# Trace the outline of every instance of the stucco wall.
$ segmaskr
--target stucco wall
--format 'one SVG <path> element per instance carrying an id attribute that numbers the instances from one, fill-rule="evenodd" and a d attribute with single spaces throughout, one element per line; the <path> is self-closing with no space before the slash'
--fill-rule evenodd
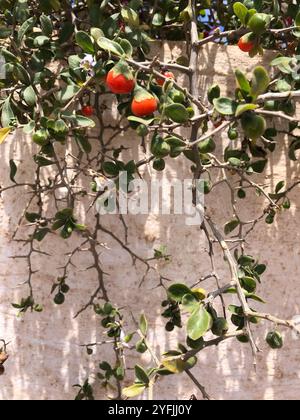
<path id="1" fill-rule="evenodd" d="M 74 247 L 74 240 L 64 241 L 54 235 L 40 247 L 53 255 L 52 259 L 40 257 L 34 260 L 35 268 L 40 270 L 34 277 L 34 293 L 44 306 L 42 314 L 27 314 L 22 318 L 16 318 L 16 311 L 9 305 L 24 295 L 24 286 L 18 285 L 26 280 L 26 261 L 10 258 L 25 251 L 20 244 L 10 240 L 27 198 L 25 190 L 19 189 L 4 193 L 0 206 L 0 336 L 11 342 L 9 346 L 10 359 L 6 364 L 6 372 L 0 379 L 0 399 L 73 399 L 74 393 L 73 384 L 80 382 L 93 373 L 98 360 L 111 360 L 111 348 L 99 347 L 91 358 L 78 344 L 99 341 L 104 337 L 98 320 L 89 309 L 76 320 L 72 317 L 88 299 L 96 285 L 94 272 L 85 270 L 90 264 L 90 257 L 84 252 L 76 258 L 76 268 L 71 270 L 68 282 L 72 288 L 65 304 L 60 307 L 54 305 L 50 296 L 51 285 L 60 273 L 58 268 L 64 264 L 65 256 Z M 263 323 L 258 329 L 258 343 L 263 351 L 258 358 L 257 373 L 253 371 L 250 348 L 230 340 L 217 348 L 206 350 L 200 354 L 195 374 L 215 399 L 295 399 L 300 397 L 299 345 L 290 332 L 283 331 L 286 341 L 283 349 L 277 352 L 269 350 L 263 341 L 268 325 Z M 284 318 L 300 313 L 299 264 L 300 247 L 299 238 L 299 189 L 292 193 L 292 209 L 278 216 L 274 225 L 261 224 L 250 237 L 247 250 L 262 261 L 271 263 L 259 292 L 268 299 L 268 304 L 256 306 Z M 209 261 L 205 251 L 206 243 L 198 228 L 186 226 L 180 216 L 150 216 L 126 217 L 130 228 L 129 244 L 139 255 L 152 257 L 155 246 L 167 244 L 169 253 L 173 256 L 173 264 L 159 264 L 160 270 L 166 277 L 191 284 L 209 272 Z M 106 279 L 109 294 L 118 306 L 131 307 L 136 317 L 144 309 L 150 322 L 150 341 L 158 355 L 178 341 L 177 333 L 169 334 L 164 331 L 160 305 L 165 292 L 157 287 L 157 278 L 153 273 L 148 276 L 141 290 L 138 286 L 145 268 L 140 264 L 133 268 L 130 256 L 110 238 L 104 235 L 100 238 L 110 247 L 100 257 L 105 271 L 111 274 Z M 251 60 L 235 47 L 220 47 L 210 45 L 203 49 L 200 60 L 201 71 L 200 82 L 203 92 L 214 81 L 222 85 L 223 93 L 231 94 L 235 88 L 234 69 L 238 67 L 250 72 L 259 60 Z M 30 140 L 19 134 L 9 137 L 0 149 L 1 163 L 0 173 L 1 185 L 8 184 L 8 161 L 13 157 L 20 168 L 18 179 L 29 180 L 33 172 L 29 157 L 32 152 Z M 278 150 L 271 158 L 265 180 L 273 186 L 281 179 L 289 183 L 299 175 L 299 164 L 290 162 L 287 156 L 286 139 L 280 137 Z M 154 389 L 154 398 L 187 399 L 193 393 L 201 397 L 189 378 L 182 376 L 162 379 Z M 221 224 L 230 217 L 229 194 L 225 187 L 221 187 L 207 202 L 211 213 Z M 163 177 L 169 178 L 189 176 L 189 164 L 180 158 L 169 162 Z M 246 212 L 248 219 L 262 211 L 264 201 L 253 194 Z M 167 44 L 160 50 L 166 60 L 180 53 L 179 47 Z M 134 147 L 126 153 L 136 158 L 138 139 L 129 137 L 118 140 Z M 107 226 L 111 225 L 123 238 L 122 224 L 110 215 L 105 221 Z M 217 269 L 224 285 L 230 278 L 220 257 Z M 83 203 L 79 210 L 82 222 L 86 222 L 86 210 L 89 204 Z M 227 143 L 226 138 L 217 138 L 220 151 Z M 132 363 L 138 359 L 129 352 L 127 356 Z M 145 170 L 146 178 L 154 171 L 148 166 Z M 145 366 L 151 361 L 145 354 L 142 358 Z M 127 308 L 128 332 L 132 329 Z M 128 385 L 132 380 L 129 373 Z"/>

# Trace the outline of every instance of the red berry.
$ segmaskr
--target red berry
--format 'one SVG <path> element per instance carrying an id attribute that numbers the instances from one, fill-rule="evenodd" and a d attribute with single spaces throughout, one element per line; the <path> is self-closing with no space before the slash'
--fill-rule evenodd
<path id="1" fill-rule="evenodd" d="M 175 75 L 171 72 L 168 71 L 163 73 L 164 76 L 170 79 L 175 80 Z M 157 79 L 156 81 L 158 85 L 163 86 L 165 82 L 165 79 Z"/>
<path id="2" fill-rule="evenodd" d="M 92 106 L 88 105 L 83 107 L 82 108 L 82 115 L 87 116 L 85 117 L 89 117 L 93 115 L 94 113 L 94 108 Z"/>
<path id="3" fill-rule="evenodd" d="M 254 47 L 254 43 L 247 38 L 245 37 L 240 38 L 240 39 L 238 43 L 238 47 L 244 52 L 250 52 Z"/>
<path id="4" fill-rule="evenodd" d="M 106 79 L 106 83 L 108 87 L 111 91 L 112 92 L 116 94 L 127 94 L 131 93 L 135 86 L 135 81 L 132 77 L 132 79 L 128 79 L 126 76 L 121 73 L 117 74 L 113 68 L 108 74 Z"/>
<path id="5" fill-rule="evenodd" d="M 144 117 L 153 114 L 157 109 L 158 105 L 156 100 L 153 96 L 152 98 L 147 98 L 141 101 L 137 101 L 135 98 L 133 101 L 131 107 L 133 114 L 139 117 Z"/>

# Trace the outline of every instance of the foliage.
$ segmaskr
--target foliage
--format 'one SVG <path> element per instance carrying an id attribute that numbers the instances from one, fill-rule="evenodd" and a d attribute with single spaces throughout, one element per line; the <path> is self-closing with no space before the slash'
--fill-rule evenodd
<path id="1" fill-rule="evenodd" d="M 298 185 L 299 180 L 287 185 L 282 181 L 273 189 L 256 183 L 256 174 L 264 173 L 270 156 L 278 146 L 283 134 L 288 135 L 290 160 L 297 160 L 297 152 L 300 148 L 299 120 L 296 114 L 296 102 L 300 95 L 300 25 L 299 2 L 248 0 L 242 2 L 203 0 L 116 1 L 96 0 L 79 1 L 55 0 L 0 0 L 0 51 L 5 61 L 0 82 L 1 91 L 0 104 L 1 116 L 0 143 L 11 141 L 10 133 L 21 130 L 32 138 L 36 151 L 32 157 L 36 169 L 34 182 L 22 182 L 21 168 L 10 160 L 10 185 L 0 189 L 5 200 L 5 191 L 26 187 L 31 197 L 23 217 L 29 227 L 29 235 L 23 241 L 29 251 L 23 257 L 28 263 L 28 295 L 13 305 L 22 314 L 29 310 L 40 312 L 42 307 L 34 297 L 32 257 L 42 253 L 36 243 L 46 241 L 57 231 L 65 241 L 75 234 L 82 237 L 82 242 L 69 256 L 61 275 L 53 286 L 54 302 L 60 306 L 69 295 L 68 272 L 74 256 L 87 246 L 93 258 L 92 268 L 97 272 L 99 285 L 88 302 L 76 315 L 91 307 L 101 319 L 101 324 L 113 347 L 116 358 L 115 362 L 100 362 L 97 378 L 106 389 L 114 392 L 116 398 L 137 396 L 153 387 L 160 376 L 186 373 L 193 379 L 192 369 L 197 363 L 197 353 L 230 338 L 249 343 L 254 355 L 258 352 L 251 328 L 263 319 L 276 325 L 298 330 L 295 324 L 252 309 L 255 303 L 265 302 L 256 292 L 266 267 L 244 251 L 246 239 L 260 221 L 272 224 L 280 211 L 290 208 L 289 193 Z M 211 273 L 204 273 L 201 283 L 208 279 L 216 279 L 217 289 L 209 292 L 196 286 L 174 282 L 169 287 L 165 286 L 166 279 L 160 274 L 160 284 L 166 292 L 162 305 L 167 331 L 171 333 L 176 328 L 185 329 L 185 342 L 159 356 L 152 350 L 148 340 L 149 326 L 146 315 L 142 315 L 134 330 L 125 332 L 122 305 L 114 305 L 108 295 L 99 254 L 99 233 L 106 233 L 147 269 L 144 279 L 150 270 L 157 270 L 150 261 L 173 262 L 165 246 L 154 250 L 153 260 L 149 261 L 131 250 L 127 243 L 105 228 L 100 215 L 96 214 L 94 226 L 84 226 L 77 212 L 79 200 L 92 195 L 91 206 L 107 204 L 107 197 L 102 198 L 101 179 L 118 180 L 120 170 L 127 172 L 129 181 L 140 176 L 138 168 L 151 163 L 156 171 L 163 171 L 168 159 L 184 159 L 188 161 L 195 180 L 203 179 L 205 194 L 214 194 L 217 185 L 213 173 L 219 171 L 224 185 L 231 193 L 232 219 L 225 222 L 224 233 L 217 222 L 206 215 L 201 227 L 207 239 L 212 266 Z M 220 45 L 238 45 L 252 57 L 268 49 L 274 51 L 270 71 L 258 65 L 250 76 L 237 67 L 235 74 L 237 87 L 230 97 L 223 96 L 219 85 L 213 84 L 206 93 L 199 90 L 197 56 L 210 41 Z M 135 131 L 142 139 L 142 147 L 147 143 L 147 158 L 140 161 L 123 161 L 123 147 L 114 147 L 113 140 L 122 130 Z M 188 54 L 166 64 L 150 54 L 154 39 L 186 41 Z M 237 210 L 236 201 L 248 199 L 251 189 L 267 203 L 263 213 L 254 220 L 244 222 Z M 125 388 L 122 383 L 129 373 L 124 361 L 124 352 L 150 353 L 154 364 L 147 368 L 135 365 L 135 383 Z M 214 268 L 214 247 L 220 246 L 231 273 L 231 281 L 227 284 L 220 280 Z M 103 118 L 107 95 L 116 102 L 121 121 L 116 127 L 110 127 Z M 79 389 L 76 400 L 94 399 L 93 385 L 87 380 Z M 284 344 L 279 331 L 273 329 L 265 339 L 272 348 L 280 348 Z M 214 153 L 216 148 L 215 138 L 220 132 L 226 136 L 227 145 L 221 157 Z M 46 212 L 45 197 L 50 196 L 58 210 L 50 215 Z M 176 81 L 179 74 L 189 75 L 190 84 L 187 89 Z M 67 191 L 65 200 L 57 200 L 55 190 L 62 187 Z M 90 182 L 90 190 L 80 186 L 78 180 L 87 177 Z M 104 343 L 84 344 L 89 356 L 93 356 L 93 347 Z M 77 155 L 68 156 L 69 143 L 78 149 Z M 227 304 L 232 295 L 237 296 L 240 305 Z M 191 134 L 185 137 L 177 129 L 184 126 Z M 113 129 L 114 133 L 107 142 L 103 132 Z M 222 303 L 222 313 L 218 313 L 215 303 L 218 298 Z M 49 167 L 52 176 L 45 180 L 45 169 Z M 286 130 L 282 130 L 282 120 L 288 124 Z M 210 398 L 201 386 L 203 398 Z M 96 126 L 101 128 L 95 138 L 94 130 Z M 72 167 L 74 175 L 70 177 L 68 171 Z"/>

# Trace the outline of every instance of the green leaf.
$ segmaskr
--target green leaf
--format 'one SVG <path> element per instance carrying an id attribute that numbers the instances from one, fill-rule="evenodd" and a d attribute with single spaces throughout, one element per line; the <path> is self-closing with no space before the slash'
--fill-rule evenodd
<path id="1" fill-rule="evenodd" d="M 140 330 L 144 337 L 145 335 L 146 337 L 148 330 L 148 322 L 145 315 L 143 313 L 140 318 L 139 327 Z"/>
<path id="2" fill-rule="evenodd" d="M 266 303 L 264 299 L 263 299 L 259 296 L 253 293 L 249 293 L 245 291 L 245 295 L 247 299 L 251 299 L 257 302 L 262 303 Z"/>
<path id="3" fill-rule="evenodd" d="M 170 372 L 174 374 L 177 374 L 182 372 L 185 370 L 186 366 L 185 362 L 179 357 L 167 357 L 162 360 L 162 365 Z"/>
<path id="4" fill-rule="evenodd" d="M 119 44 L 104 37 L 101 37 L 97 42 L 100 48 L 104 50 L 112 53 L 118 56 L 123 56 L 125 53 L 123 49 Z"/>
<path id="5" fill-rule="evenodd" d="M 210 329 L 212 324 L 212 320 L 211 316 L 204 307 L 203 305 L 200 305 L 192 314 L 187 323 L 187 333 L 189 337 L 193 340 L 197 340 L 202 337 L 203 337 L 206 332 Z"/>
<path id="6" fill-rule="evenodd" d="M 17 33 L 18 40 L 19 46 L 27 32 L 31 31 L 35 25 L 36 19 L 35 17 L 32 17 L 30 18 L 24 22 Z"/>
<path id="7" fill-rule="evenodd" d="M 43 32 L 46 36 L 50 37 L 52 33 L 53 29 L 53 26 L 52 21 L 49 16 L 47 16 L 43 14 L 40 18 L 41 26 Z"/>
<path id="8" fill-rule="evenodd" d="M 75 36 L 76 43 L 80 46 L 85 53 L 94 54 L 95 51 L 93 38 L 85 32 L 83 31 L 78 31 Z"/>
<path id="9" fill-rule="evenodd" d="M 2 126 L 6 128 L 7 127 L 12 123 L 15 118 L 14 112 L 13 112 L 10 101 L 10 97 L 8 97 L 4 102 L 3 104 L 1 116 L 1 122 Z"/>
<path id="10" fill-rule="evenodd" d="M 255 98 L 261 94 L 265 93 L 270 83 L 270 78 L 267 72 L 264 67 L 260 66 L 259 66 L 254 69 L 251 88 L 251 95 Z"/>
<path id="11" fill-rule="evenodd" d="M 43 46 L 49 44 L 50 40 L 50 38 L 44 35 L 40 35 L 42 36 L 37 36 L 34 40 L 34 46 L 38 48 Z"/>
<path id="12" fill-rule="evenodd" d="M 119 173 L 119 169 L 115 163 L 113 162 L 108 161 L 103 163 L 103 168 L 104 172 L 108 174 L 109 175 L 113 176 L 117 176 Z"/>
<path id="13" fill-rule="evenodd" d="M 44 229 L 39 229 L 39 230 L 35 232 L 34 236 L 33 236 L 35 240 L 38 240 L 36 241 L 41 242 L 50 231 L 48 228 L 42 228 Z"/>
<path id="14" fill-rule="evenodd" d="M 139 117 L 133 116 L 129 116 L 128 119 L 128 121 L 137 122 L 144 125 L 148 126 L 152 124 L 152 122 L 156 119 L 152 118 L 148 119 L 144 119 Z"/>
<path id="15" fill-rule="evenodd" d="M 260 264 L 256 266 L 254 270 L 260 277 L 264 272 L 265 272 L 267 268 L 265 264 Z"/>
<path id="16" fill-rule="evenodd" d="M 230 157 L 228 160 L 228 161 L 232 166 L 236 166 L 237 167 L 241 166 L 242 162 L 239 158 L 234 157 Z"/>
<path id="17" fill-rule="evenodd" d="M 133 53 L 133 48 L 130 42 L 126 39 L 121 39 L 120 41 L 120 45 L 124 51 L 127 57 L 130 58 L 132 57 Z"/>
<path id="18" fill-rule="evenodd" d="M 37 101 L 37 96 L 33 87 L 31 86 L 29 86 L 24 90 L 23 95 L 24 99 L 26 103 L 30 106 L 35 106 Z"/>
<path id="19" fill-rule="evenodd" d="M 289 74 L 293 72 L 293 70 L 291 66 L 290 65 L 294 60 L 293 58 L 289 57 L 277 57 L 277 58 L 271 61 L 270 65 L 278 67 L 278 69 L 282 72 L 286 74 Z"/>
<path id="20" fill-rule="evenodd" d="M 276 88 L 278 92 L 288 92 L 292 90 L 292 86 L 286 80 L 282 79 L 279 79 L 276 84 Z"/>
<path id="21" fill-rule="evenodd" d="M 241 116 L 244 112 L 254 110 L 258 108 L 258 105 L 249 103 L 245 104 L 238 105 L 238 106 L 236 110 L 235 116 L 237 117 Z"/>
<path id="22" fill-rule="evenodd" d="M 73 98 L 78 92 L 80 89 L 80 87 L 76 85 L 68 85 L 59 92 L 57 93 L 56 97 L 59 102 L 63 103 L 67 102 Z"/>
<path id="23" fill-rule="evenodd" d="M 258 173 L 262 173 L 264 170 L 268 161 L 269 160 L 263 159 L 265 160 L 259 160 L 251 164 L 251 168 L 252 168 L 254 172 Z"/>
<path id="24" fill-rule="evenodd" d="M 161 27 L 163 25 L 164 21 L 164 15 L 160 12 L 156 12 L 153 16 L 152 21 L 152 25 L 157 27 Z"/>
<path id="25" fill-rule="evenodd" d="M 238 69 L 235 71 L 235 75 L 238 85 L 242 91 L 248 94 L 250 93 L 251 89 L 251 87 L 249 82 L 246 76 L 243 72 Z"/>
<path id="26" fill-rule="evenodd" d="M 167 293 L 168 293 L 169 298 L 177 302 L 181 302 L 184 295 L 192 293 L 190 288 L 183 284 L 172 284 L 174 285 L 170 286 Z"/>
<path id="27" fill-rule="evenodd" d="M 214 99 L 213 102 L 216 111 L 222 115 L 234 115 L 237 107 L 237 103 L 231 99 L 226 97 L 219 97 L 221 98 Z"/>
<path id="28" fill-rule="evenodd" d="M 235 219 L 225 224 L 224 229 L 225 235 L 227 235 L 234 231 L 240 224 L 239 220 Z"/>
<path id="29" fill-rule="evenodd" d="M 134 384 L 134 385 L 127 387 L 123 389 L 123 395 L 128 398 L 132 398 L 136 397 L 140 395 L 144 392 L 146 388 L 145 385 L 141 384 Z"/>
<path id="30" fill-rule="evenodd" d="M 17 167 L 14 161 L 12 159 L 9 161 L 10 167 L 10 179 L 14 184 L 15 182 L 16 184 L 15 177 L 17 173 Z"/>
<path id="31" fill-rule="evenodd" d="M 91 35 L 95 41 L 99 41 L 97 40 L 105 35 L 104 34 L 102 30 L 101 29 L 96 27 L 92 27 L 90 31 Z"/>
<path id="32" fill-rule="evenodd" d="M 43 156 L 38 155 L 34 155 L 34 157 L 33 157 L 35 162 L 39 167 L 43 167 L 53 165 L 55 162 L 52 161 L 43 157 Z"/>
<path id="33" fill-rule="evenodd" d="M 219 85 L 217 84 L 213 84 L 208 90 L 207 96 L 210 103 L 213 104 L 213 100 L 219 98 L 221 94 L 221 90 Z"/>
<path id="34" fill-rule="evenodd" d="M 185 107 L 181 104 L 177 104 L 176 103 L 166 106 L 165 111 L 166 116 L 176 123 L 184 123 L 188 121 L 189 119 L 189 114 Z"/>
<path id="35" fill-rule="evenodd" d="M 280 192 L 284 187 L 285 185 L 285 181 L 280 181 L 276 186 L 275 190 L 276 194 Z"/>
<path id="36" fill-rule="evenodd" d="M 148 375 L 144 369 L 141 366 L 137 365 L 135 367 L 135 375 L 139 382 L 141 382 L 147 386 L 149 383 L 149 379 Z"/>
<path id="37" fill-rule="evenodd" d="M 246 18 L 248 13 L 248 9 L 245 5 L 240 2 L 236 2 L 235 4 L 234 2 L 233 9 L 235 14 L 239 19 L 244 26 L 246 22 Z"/>
<path id="38" fill-rule="evenodd" d="M 42 217 L 37 213 L 30 213 L 26 212 L 25 215 L 26 220 L 31 223 L 34 223 Z"/>
<path id="39" fill-rule="evenodd" d="M 19 80 L 26 85 L 30 85 L 31 81 L 31 80 L 30 76 L 28 72 L 21 64 L 17 63 L 16 63 L 14 67 L 14 73 L 18 79 Z"/>
<path id="40" fill-rule="evenodd" d="M 77 115 L 75 120 L 73 121 L 75 122 L 77 126 L 87 128 L 94 128 L 96 124 L 95 125 L 95 121 L 91 119 L 84 116 L 78 115 Z"/>
<path id="41" fill-rule="evenodd" d="M 256 288 L 257 285 L 255 280 L 251 277 L 246 276 L 241 279 L 241 284 L 244 289 L 248 291 L 247 292 L 251 293 L 255 292 Z"/>
<path id="42" fill-rule="evenodd" d="M 191 313 L 199 306 L 199 302 L 195 296 L 192 294 L 190 293 L 183 296 L 182 301 L 183 308 L 187 311 Z"/>
<path id="43" fill-rule="evenodd" d="M 125 22 L 131 27 L 134 28 L 138 28 L 140 24 L 140 22 L 139 15 L 132 9 L 128 7 L 122 7 L 121 12 L 122 17 Z"/>

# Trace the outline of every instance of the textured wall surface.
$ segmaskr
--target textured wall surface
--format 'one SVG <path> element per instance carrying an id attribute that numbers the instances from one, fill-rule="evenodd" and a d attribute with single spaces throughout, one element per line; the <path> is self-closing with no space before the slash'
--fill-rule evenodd
<path id="1" fill-rule="evenodd" d="M 26 253 L 26 248 L 10 240 L 28 197 L 24 189 L 5 192 L 0 203 L 0 336 L 11 342 L 9 346 L 10 359 L 6 364 L 5 374 L 0 377 L 0 399 L 73 399 L 74 393 L 73 384 L 80 382 L 93 373 L 98 360 L 111 360 L 111 347 L 99 347 L 91 358 L 79 344 L 103 340 L 103 332 L 99 326 L 99 321 L 90 309 L 74 320 L 74 315 L 89 298 L 96 286 L 94 272 L 85 270 L 91 263 L 89 254 L 81 253 L 76 258 L 76 267 L 71 270 L 68 281 L 72 290 L 61 308 L 54 305 L 50 296 L 51 286 L 59 274 L 67 253 L 73 250 L 75 237 L 70 241 L 63 241 L 53 234 L 40 247 L 51 254 L 53 258 L 35 257 L 34 268 L 38 270 L 34 278 L 34 293 L 44 306 L 42 314 L 27 314 L 22 318 L 16 318 L 15 310 L 9 305 L 24 295 L 24 286 L 19 285 L 26 280 L 26 261 L 10 257 Z M 277 352 L 268 349 L 263 340 L 269 325 L 263 323 L 256 331 L 258 344 L 262 350 L 258 358 L 256 374 L 252 367 L 251 352 L 247 346 L 231 341 L 201 353 L 195 374 L 215 399 L 296 399 L 300 397 L 300 342 L 294 339 L 291 333 L 284 331 L 285 347 Z M 247 250 L 263 262 L 269 261 L 270 265 L 258 294 L 266 297 L 268 304 L 255 307 L 287 319 L 300 312 L 299 264 L 300 246 L 299 218 L 300 212 L 299 190 L 295 190 L 291 196 L 293 204 L 289 213 L 281 213 L 272 227 L 262 223 L 250 237 Z M 160 263 L 157 267 L 167 278 L 192 284 L 210 271 L 204 237 L 198 228 L 186 226 L 181 216 L 128 216 L 126 220 L 130 228 L 129 241 L 133 251 L 144 257 L 151 257 L 155 247 L 166 243 L 173 258 L 173 265 Z M 110 237 L 104 235 L 100 238 L 110 249 L 104 249 L 100 257 L 105 272 L 111 273 L 106 279 L 108 291 L 116 305 L 124 306 L 128 321 L 126 327 L 129 332 L 132 328 L 130 313 L 126 308 L 130 306 L 137 317 L 145 309 L 151 328 L 150 341 L 158 355 L 178 341 L 177 333 L 168 334 L 164 331 L 160 303 L 164 296 L 163 290 L 155 287 L 158 281 L 157 276 L 150 272 L 140 290 L 139 285 L 145 268 L 139 263 L 133 268 L 130 256 Z M 204 91 L 214 80 L 222 85 L 223 93 L 231 94 L 235 88 L 234 69 L 238 67 L 250 72 L 259 60 L 251 60 L 235 47 L 221 48 L 211 45 L 204 49 L 200 59 L 201 75 L 199 83 Z M 1 162 L 0 173 L 1 185 L 8 185 L 8 160 L 14 158 L 19 167 L 18 179 L 29 180 L 34 170 L 29 157 L 32 152 L 31 141 L 19 134 L 9 137 L 0 149 Z M 290 162 L 287 156 L 286 138 L 281 137 L 278 149 L 270 159 L 265 181 L 274 185 L 284 179 L 288 184 L 299 175 L 299 164 Z M 154 398 L 188 399 L 192 393 L 201 397 L 191 381 L 185 376 L 164 378 L 155 386 Z M 230 217 L 229 192 L 223 185 L 208 201 L 209 212 L 221 224 Z M 169 162 L 163 176 L 169 179 L 189 177 L 189 164 L 180 158 Z M 265 203 L 253 194 L 245 215 L 247 219 L 260 214 Z M 126 154 L 137 159 L 138 140 L 133 138 L 119 138 L 120 143 L 134 146 Z M 120 237 L 125 237 L 122 225 L 116 217 L 110 216 L 105 219 L 106 226 L 113 226 Z M 165 60 L 180 53 L 179 47 L 166 44 L 161 54 Z M 220 257 L 217 269 L 223 284 L 228 283 L 229 275 Z M 79 209 L 82 222 L 86 222 L 86 211 L 88 204 L 84 202 Z M 217 141 L 220 151 L 229 141 L 218 137 Z M 127 357 L 133 363 L 139 359 L 128 351 Z M 151 167 L 146 167 L 145 174 L 148 178 L 153 171 Z M 151 362 L 145 354 L 142 361 L 145 366 Z M 128 384 L 133 380 L 129 374 Z M 216 286 L 207 284 L 207 288 Z"/>

